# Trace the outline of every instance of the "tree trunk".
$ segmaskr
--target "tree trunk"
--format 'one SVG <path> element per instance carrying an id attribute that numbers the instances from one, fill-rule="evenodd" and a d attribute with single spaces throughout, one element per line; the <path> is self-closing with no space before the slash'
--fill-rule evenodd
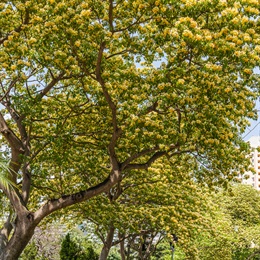
<path id="1" fill-rule="evenodd" d="M 107 234 L 106 241 L 105 239 L 104 244 L 100 255 L 99 260 L 106 260 L 107 258 L 112 245 L 114 234 L 115 228 L 112 226 L 111 226 Z"/>
<path id="2" fill-rule="evenodd" d="M 8 238 L 12 230 L 12 226 L 11 221 L 12 214 L 10 213 L 7 220 L 6 221 L 3 227 L 3 228 L 0 229 L 0 253 L 2 252 L 5 247 L 6 247 L 8 242 Z"/>
<path id="3" fill-rule="evenodd" d="M 15 226 L 14 232 L 10 240 L 4 248 L 1 248 L 0 256 L 0 260 L 17 260 L 20 255 L 26 246 L 29 242 L 34 233 L 35 228 L 37 225 L 33 220 L 33 216 L 31 215 L 25 215 L 21 220 L 17 219 Z"/>
<path id="4" fill-rule="evenodd" d="M 121 234 L 119 234 L 119 240 L 121 240 L 120 243 L 120 250 L 121 260 L 126 260 L 125 248 L 124 241 L 123 237 L 125 237 Z"/>

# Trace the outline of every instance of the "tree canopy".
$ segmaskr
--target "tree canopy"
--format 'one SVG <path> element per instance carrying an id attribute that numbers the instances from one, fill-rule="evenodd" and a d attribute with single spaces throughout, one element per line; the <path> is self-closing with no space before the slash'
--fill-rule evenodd
<path id="1" fill-rule="evenodd" d="M 130 175 L 144 174 L 160 158 L 165 157 L 175 167 L 190 166 L 190 176 L 197 181 L 212 185 L 224 184 L 247 168 L 249 161 L 245 157 L 249 149 L 240 136 L 248 124 L 247 118 L 255 118 L 254 104 L 258 91 L 258 76 L 254 68 L 259 66 L 260 41 L 259 32 L 259 0 L 226 1 L 222 0 L 180 1 L 148 0 L 129 1 L 55 0 L 41 1 L 5 0 L 0 3 L 0 100 L 1 104 L 0 125 L 2 148 L 10 157 L 10 180 L 18 186 L 11 190 L 2 185 L 1 197 L 5 196 L 13 207 L 15 214 L 11 212 L 0 232 L 1 259 L 14 259 L 19 255 L 30 239 L 36 226 L 48 215 L 60 209 L 89 199 L 107 191 Z M 14 227 L 16 231 L 10 235 Z"/>
<path id="2" fill-rule="evenodd" d="M 259 259 L 260 232 L 259 217 L 260 212 L 259 201 L 260 199 L 258 191 L 248 185 L 238 184 L 232 186 L 229 192 L 223 190 L 215 194 L 213 194 L 208 198 L 215 207 L 215 211 L 212 207 L 211 222 L 214 223 L 210 232 L 204 229 L 194 242 L 198 252 L 197 255 L 199 259 L 239 259 Z"/>

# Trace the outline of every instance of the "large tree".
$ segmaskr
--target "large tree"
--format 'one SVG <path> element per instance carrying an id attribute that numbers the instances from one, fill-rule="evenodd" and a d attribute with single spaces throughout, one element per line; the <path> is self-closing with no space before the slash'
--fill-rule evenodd
<path id="1" fill-rule="evenodd" d="M 257 90 L 257 78 L 252 68 L 259 65 L 259 2 L 255 0 L 227 1 L 159 1 L 116 1 L 18 0 L 11 1 L 3 0 L 0 5 L 0 60 L 1 64 L 0 79 L 0 99 L 1 103 L 0 124 L 2 148 L 10 156 L 9 179 L 17 185 L 11 190 L 1 184 L 1 197 L 9 202 L 12 208 L 6 215 L 6 220 L 0 232 L 0 259 L 17 259 L 32 236 L 35 228 L 44 218 L 53 212 L 77 203 L 88 200 L 110 189 L 131 173 L 138 174 L 147 169 L 160 157 L 174 158 L 178 161 L 193 164 L 193 176 L 196 180 L 211 184 L 225 183 L 250 163 L 245 158 L 247 147 L 239 136 L 247 125 L 246 117 L 254 118 L 254 102 Z"/>

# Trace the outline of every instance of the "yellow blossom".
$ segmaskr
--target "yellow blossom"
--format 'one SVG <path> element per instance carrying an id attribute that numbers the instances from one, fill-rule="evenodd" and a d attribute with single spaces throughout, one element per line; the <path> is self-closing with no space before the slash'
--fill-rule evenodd
<path id="1" fill-rule="evenodd" d="M 87 10 L 82 10 L 80 14 L 81 16 L 86 17 L 90 16 L 91 12 L 91 10 L 89 9 Z"/>
<path id="2" fill-rule="evenodd" d="M 212 39 L 212 36 L 210 35 L 206 35 L 205 38 L 208 42 L 209 41 Z"/>
<path id="3" fill-rule="evenodd" d="M 27 77 L 23 72 L 21 76 L 24 81 L 25 79 L 26 81 Z"/>
<path id="4" fill-rule="evenodd" d="M 255 47 L 255 51 L 258 53 L 260 53 L 260 45 L 256 45 Z"/>
<path id="5" fill-rule="evenodd" d="M 183 85 L 185 83 L 184 79 L 178 79 L 177 84 Z"/>
<path id="6" fill-rule="evenodd" d="M 31 37 L 28 41 L 29 44 L 32 44 L 38 41 L 36 39 L 32 37 L 32 39 Z"/>
<path id="7" fill-rule="evenodd" d="M 9 35 L 8 37 L 8 41 L 12 41 L 13 39 L 13 35 Z"/>
<path id="8" fill-rule="evenodd" d="M 193 21 L 190 22 L 190 24 L 192 28 L 196 28 L 197 26 L 197 22 L 193 20 Z"/>
<path id="9" fill-rule="evenodd" d="M 227 87 L 225 90 L 226 94 L 227 93 L 231 92 L 232 88 L 231 87 Z"/>
<path id="10" fill-rule="evenodd" d="M 202 38 L 202 36 L 198 34 L 196 34 L 195 37 L 196 40 L 200 41 Z"/>
<path id="11" fill-rule="evenodd" d="M 159 12 L 159 8 L 157 6 L 153 8 L 152 11 L 152 12 L 156 14 L 157 13 Z"/>
<path id="12" fill-rule="evenodd" d="M 79 40 L 75 42 L 75 46 L 79 47 L 81 44 L 80 40 Z"/>
<path id="13" fill-rule="evenodd" d="M 243 23 L 247 23 L 249 19 L 247 18 L 249 17 L 243 16 L 241 22 Z"/>
<path id="14" fill-rule="evenodd" d="M 252 74 L 252 70 L 250 69 L 244 69 L 244 72 L 247 74 Z"/>
<path id="15" fill-rule="evenodd" d="M 53 22 L 49 22 L 49 21 L 45 23 L 46 28 L 47 27 L 49 27 L 55 24 Z"/>
<path id="16" fill-rule="evenodd" d="M 192 38 L 193 35 L 191 31 L 189 30 L 184 30 L 182 35 L 185 37 Z"/>
<path id="17" fill-rule="evenodd" d="M 244 41 L 250 41 L 251 39 L 252 38 L 248 35 L 250 34 L 245 34 L 244 37 Z"/>

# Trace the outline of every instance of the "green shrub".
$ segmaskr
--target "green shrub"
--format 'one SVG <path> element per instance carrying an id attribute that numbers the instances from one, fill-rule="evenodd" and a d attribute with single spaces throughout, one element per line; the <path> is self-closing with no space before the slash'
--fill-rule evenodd
<path id="1" fill-rule="evenodd" d="M 71 238 L 70 234 L 68 233 L 65 237 L 62 242 L 60 254 L 60 259 L 63 260 L 96 260 L 98 259 L 98 255 L 94 250 L 92 246 L 93 245 L 89 245 L 85 248 L 78 242 Z"/>

